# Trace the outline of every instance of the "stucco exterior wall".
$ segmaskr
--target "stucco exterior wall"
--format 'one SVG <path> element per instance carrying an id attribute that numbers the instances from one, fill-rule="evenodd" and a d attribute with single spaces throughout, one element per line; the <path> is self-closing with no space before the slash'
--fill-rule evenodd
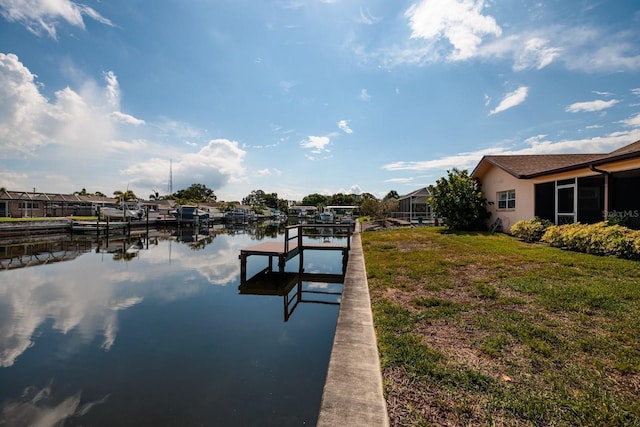
<path id="1" fill-rule="evenodd" d="M 532 180 L 524 180 L 518 179 L 501 169 L 496 167 L 491 167 L 481 176 L 479 176 L 482 186 L 482 190 L 486 198 L 489 203 L 486 209 L 492 214 L 486 222 L 490 225 L 499 217 L 502 222 L 502 227 L 503 231 L 508 233 L 512 225 L 518 221 L 532 218 L 534 215 L 534 188 Z M 498 209 L 498 193 L 515 189 L 515 209 Z"/>
<path id="2" fill-rule="evenodd" d="M 508 233 L 512 225 L 518 221 L 532 218 L 535 213 L 535 185 L 560 180 L 575 178 L 581 178 L 601 175 L 601 173 L 594 171 L 587 167 L 541 176 L 529 179 L 518 179 L 501 168 L 487 161 L 482 161 L 475 170 L 472 176 L 479 179 L 482 185 L 482 190 L 489 204 L 486 209 L 492 214 L 487 221 L 487 225 L 492 224 L 497 218 L 501 218 L 503 231 Z M 620 172 L 633 171 L 637 175 L 640 170 L 640 157 L 596 166 L 600 170 L 613 173 Z M 515 209 L 498 209 L 498 192 L 514 190 L 516 194 L 515 201 Z"/>

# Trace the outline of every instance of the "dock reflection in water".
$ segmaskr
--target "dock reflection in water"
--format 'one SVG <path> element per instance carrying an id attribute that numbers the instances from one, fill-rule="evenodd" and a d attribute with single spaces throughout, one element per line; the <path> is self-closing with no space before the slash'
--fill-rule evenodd
<path id="1" fill-rule="evenodd" d="M 187 230 L 152 230 L 150 234 L 131 239 L 103 241 L 50 236 L 39 242 L 0 242 L 0 425 L 84 426 L 235 425 L 287 426 L 316 424 L 340 300 L 341 285 L 327 278 L 291 277 L 272 288 L 273 298 L 239 293 L 240 281 L 239 251 L 257 241 L 282 238 L 248 231 L 208 230 L 208 235 Z M 342 260 L 321 254 L 305 258 L 308 271 L 340 271 Z M 283 323 L 283 300 L 286 291 L 288 306 Z M 249 273 L 259 269 L 251 263 Z"/>
<path id="2" fill-rule="evenodd" d="M 243 281 L 238 288 L 241 294 L 272 296 L 281 296 L 283 301 L 284 322 L 288 321 L 296 308 L 300 303 L 318 304 L 339 305 L 342 293 L 342 286 L 344 282 L 344 274 L 281 273 L 277 272 L 260 272 L 251 278 Z"/>

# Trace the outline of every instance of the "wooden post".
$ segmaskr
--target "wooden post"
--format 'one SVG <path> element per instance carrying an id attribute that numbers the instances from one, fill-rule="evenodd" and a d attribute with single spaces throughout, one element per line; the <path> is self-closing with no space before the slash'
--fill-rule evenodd
<path id="1" fill-rule="evenodd" d="M 298 257 L 299 255 L 299 274 L 302 274 L 304 271 L 304 255 L 303 257 L 304 251 L 302 247 L 299 247 L 299 252 Z"/>
<path id="2" fill-rule="evenodd" d="M 303 273 L 304 269 L 304 261 L 303 234 L 303 226 L 299 226 L 298 229 L 298 247 L 299 255 L 298 253 L 299 259 L 299 273 Z"/>
<path id="3" fill-rule="evenodd" d="M 239 257 L 241 261 L 241 284 L 242 284 L 246 283 L 247 263 L 247 255 L 242 253 L 241 253 Z"/>

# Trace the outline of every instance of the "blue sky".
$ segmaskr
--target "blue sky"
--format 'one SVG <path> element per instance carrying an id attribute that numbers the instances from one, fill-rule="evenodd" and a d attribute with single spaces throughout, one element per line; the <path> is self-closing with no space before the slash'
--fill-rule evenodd
<path id="1" fill-rule="evenodd" d="M 371 193 L 381 198 L 391 190 L 404 194 L 434 182 L 453 167 L 472 170 L 484 154 L 601 153 L 640 140 L 640 2 L 615 0 L 559 0 L 555 1 L 471 0 L 356 1 L 352 0 L 99 0 L 0 0 L 0 185 L 6 189 L 54 192 L 132 190 L 139 196 L 168 193 L 170 169 L 174 192 L 197 182 L 212 188 L 220 200 L 239 200 L 258 188 L 293 201 L 312 193 Z"/>

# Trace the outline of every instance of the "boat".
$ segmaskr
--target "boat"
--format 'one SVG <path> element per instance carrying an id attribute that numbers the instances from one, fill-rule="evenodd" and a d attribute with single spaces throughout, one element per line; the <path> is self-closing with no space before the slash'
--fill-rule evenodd
<path id="1" fill-rule="evenodd" d="M 355 211 L 357 210 L 357 206 L 326 206 L 323 211 L 318 217 L 318 221 L 322 223 L 331 223 L 350 224 L 354 224 L 355 220 Z"/>
<path id="2" fill-rule="evenodd" d="M 210 214 L 206 211 L 197 207 L 198 206 L 183 205 L 172 211 L 169 213 L 173 214 L 179 223 L 189 223 L 197 225 L 200 224 L 208 224 L 210 218 Z"/>
<path id="3" fill-rule="evenodd" d="M 116 219 L 120 219 L 125 220 L 130 218 L 133 219 L 142 219 L 144 215 L 144 209 L 137 205 L 129 204 L 123 204 L 119 205 L 110 205 L 100 206 L 98 209 L 98 216 L 102 218 Z"/>
<path id="4" fill-rule="evenodd" d="M 243 223 L 252 222 L 256 220 L 256 214 L 248 207 L 236 207 L 231 211 L 227 213 L 225 217 L 227 222 L 234 223 Z"/>
<path id="5" fill-rule="evenodd" d="M 334 223 L 334 215 L 331 211 L 326 211 L 321 213 L 318 217 L 318 221 L 322 223 Z"/>

